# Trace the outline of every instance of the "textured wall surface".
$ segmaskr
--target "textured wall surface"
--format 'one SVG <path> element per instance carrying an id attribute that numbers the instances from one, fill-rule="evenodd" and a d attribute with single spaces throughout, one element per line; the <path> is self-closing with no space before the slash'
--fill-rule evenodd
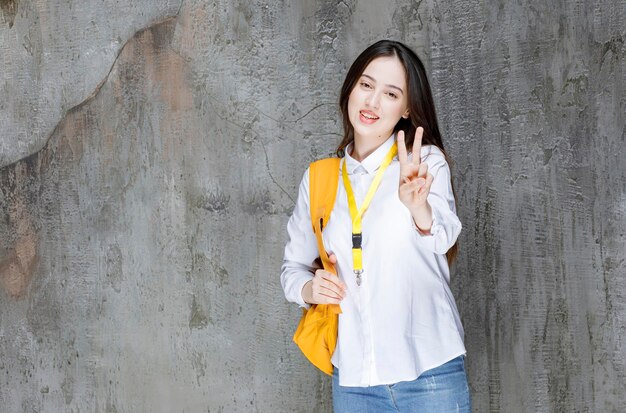
<path id="1" fill-rule="evenodd" d="M 266 2 L 136 1 L 57 0 L 49 1 L 0 0 L 0 367 L 1 412 L 248 412 L 330 412 L 330 381 L 307 364 L 291 340 L 300 310 L 284 301 L 279 279 L 286 225 L 306 163 L 331 153 L 341 133 L 336 101 L 345 70 L 361 49 L 379 38 L 395 38 L 412 46 L 423 58 L 430 73 L 445 143 L 452 158 L 462 230 L 460 256 L 453 270 L 453 288 L 465 326 L 469 374 L 475 412 L 622 412 L 626 410 L 626 281 L 625 24 L 626 4 L 623 0 L 507 2 L 463 1 L 350 1 Z"/>

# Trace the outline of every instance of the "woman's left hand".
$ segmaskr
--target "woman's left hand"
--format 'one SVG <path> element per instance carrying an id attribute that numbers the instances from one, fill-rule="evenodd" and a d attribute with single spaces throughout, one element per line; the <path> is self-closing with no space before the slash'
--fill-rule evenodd
<path id="1" fill-rule="evenodd" d="M 418 127 L 415 134 L 412 151 L 413 156 L 411 161 L 409 161 L 404 136 L 404 131 L 400 130 L 397 134 L 398 157 L 400 165 L 399 197 L 401 201 L 409 210 L 413 216 L 420 215 L 422 211 L 429 208 L 427 199 L 433 179 L 433 175 L 428 172 L 428 165 L 425 163 L 421 163 L 421 145 L 423 133 L 423 127 Z"/>

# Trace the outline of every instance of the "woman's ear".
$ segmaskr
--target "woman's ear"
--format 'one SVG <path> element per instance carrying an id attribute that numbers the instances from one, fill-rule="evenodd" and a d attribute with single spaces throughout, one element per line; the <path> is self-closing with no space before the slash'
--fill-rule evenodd
<path id="1" fill-rule="evenodd" d="M 402 116 L 402 118 L 407 119 L 408 119 L 409 115 L 409 113 L 408 108 L 407 110 Z"/>

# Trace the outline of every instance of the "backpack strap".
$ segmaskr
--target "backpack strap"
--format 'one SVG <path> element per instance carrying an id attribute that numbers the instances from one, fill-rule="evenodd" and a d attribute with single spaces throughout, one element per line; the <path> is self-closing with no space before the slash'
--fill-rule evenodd
<path id="1" fill-rule="evenodd" d="M 322 238 L 322 230 L 328 224 L 332 210 L 334 206 L 338 186 L 339 176 L 340 158 L 327 158 L 311 163 L 309 170 L 309 175 L 310 183 L 309 187 L 310 197 L 310 208 L 311 220 L 313 231 L 316 236 L 319 253 L 324 269 L 336 274 L 334 266 L 329 260 Z"/>

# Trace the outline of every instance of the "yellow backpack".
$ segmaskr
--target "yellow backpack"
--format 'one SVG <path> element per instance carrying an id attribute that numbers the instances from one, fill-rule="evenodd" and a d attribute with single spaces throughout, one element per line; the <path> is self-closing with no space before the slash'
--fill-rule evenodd
<path id="1" fill-rule="evenodd" d="M 341 312 L 340 306 L 336 304 L 314 304 L 308 310 L 304 309 L 302 317 L 294 335 L 293 339 L 310 362 L 329 376 L 333 374 L 333 366 L 330 360 L 335 349 L 337 340 L 338 316 Z M 313 231 L 316 236 L 319 254 L 324 269 L 337 275 L 335 267 L 329 260 L 322 238 L 322 230 L 328 223 L 334 204 L 338 187 L 340 158 L 328 158 L 311 163 L 309 170 L 310 212 Z"/>

